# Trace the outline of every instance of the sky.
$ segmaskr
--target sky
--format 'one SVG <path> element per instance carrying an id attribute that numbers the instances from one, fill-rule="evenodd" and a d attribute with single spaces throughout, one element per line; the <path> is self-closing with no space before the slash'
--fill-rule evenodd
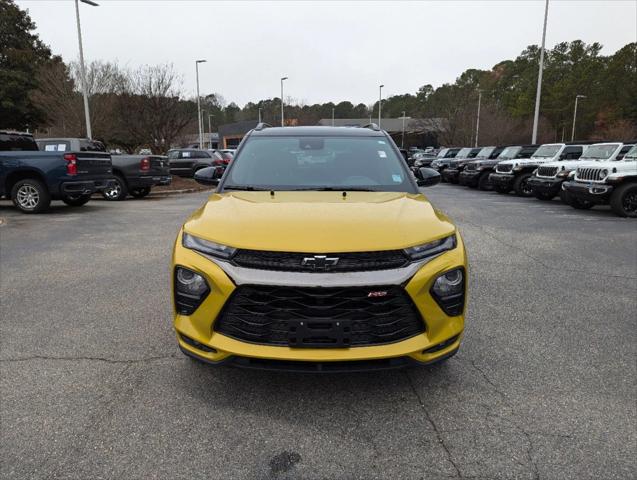
<path id="1" fill-rule="evenodd" d="M 337 2 L 325 1 L 237 2 L 174 0 L 96 0 L 100 7 L 80 4 L 85 60 L 117 61 L 121 66 L 133 68 L 147 64 L 172 63 L 182 77 L 184 95 L 194 97 L 196 89 L 195 59 L 207 59 L 207 63 L 200 65 L 200 94 L 220 93 L 228 103 L 233 101 L 241 106 L 248 102 L 280 96 L 280 78 L 286 76 L 284 96 L 306 104 L 343 101 L 370 104 L 378 99 L 379 84 L 384 84 L 383 96 L 416 92 L 421 85 L 451 83 L 467 68 L 489 69 L 501 60 L 514 58 L 528 45 L 541 43 L 544 0 L 456 1 L 375 1 Z M 599 42 L 604 46 L 602 54 L 609 55 L 628 43 L 637 41 L 637 0 L 550 0 L 546 44 L 548 49 L 559 42 L 580 39 L 588 43 Z M 18 5 L 29 10 L 41 39 L 67 62 L 79 58 L 74 2 L 70 0 L 15 0 Z"/>

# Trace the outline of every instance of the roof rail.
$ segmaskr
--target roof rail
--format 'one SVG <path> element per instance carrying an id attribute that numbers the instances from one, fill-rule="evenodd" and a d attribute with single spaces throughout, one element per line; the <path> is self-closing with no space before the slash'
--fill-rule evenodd
<path id="1" fill-rule="evenodd" d="M 260 131 L 266 128 L 270 128 L 273 127 L 269 124 L 264 122 L 259 122 L 255 128 L 256 131 Z"/>
<path id="2" fill-rule="evenodd" d="M 376 124 L 374 123 L 371 123 L 364 125 L 360 128 L 366 128 L 371 129 L 376 131 L 380 131 L 380 127 Z"/>

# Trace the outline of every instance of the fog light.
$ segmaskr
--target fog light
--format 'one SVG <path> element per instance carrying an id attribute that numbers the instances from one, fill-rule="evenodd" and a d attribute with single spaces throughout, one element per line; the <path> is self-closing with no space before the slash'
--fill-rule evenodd
<path id="1" fill-rule="evenodd" d="M 203 294 L 208 288 L 204 278 L 200 275 L 190 270 L 184 268 L 178 267 L 176 271 L 177 273 L 177 287 L 179 291 L 190 294 L 197 295 Z"/>
<path id="2" fill-rule="evenodd" d="M 180 334 L 181 339 L 187 344 L 199 350 L 210 353 L 216 354 L 217 350 L 200 343 L 193 339 L 182 334 Z"/>
<path id="3" fill-rule="evenodd" d="M 199 274 L 193 271 L 183 267 L 176 267 L 174 277 L 174 295 L 175 307 L 178 314 L 189 315 L 193 313 L 205 299 L 209 293 L 210 289 L 205 279 Z"/>
<path id="4" fill-rule="evenodd" d="M 461 269 L 457 269 L 446 273 L 437 278 L 433 287 L 434 292 L 440 297 L 444 297 L 462 292 L 463 288 L 463 273 Z"/>
<path id="5" fill-rule="evenodd" d="M 436 279 L 431 289 L 431 293 L 438 304 L 448 316 L 456 316 L 462 313 L 464 306 L 465 291 L 464 272 L 463 268 L 458 268 L 444 273 Z"/>

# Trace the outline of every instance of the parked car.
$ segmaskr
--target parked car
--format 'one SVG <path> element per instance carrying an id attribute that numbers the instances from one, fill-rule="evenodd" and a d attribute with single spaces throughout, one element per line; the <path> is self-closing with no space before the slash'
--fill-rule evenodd
<path id="1" fill-rule="evenodd" d="M 31 134 L 8 131 L 0 131 L 0 196 L 9 197 L 17 208 L 24 213 L 37 213 L 45 211 L 49 208 L 51 200 L 61 200 L 69 206 L 82 206 L 90 200 L 92 194 L 110 187 L 113 180 L 111 156 L 106 152 L 92 150 L 88 147 L 75 150 L 69 149 L 51 149 L 39 152 L 38 146 Z"/>
<path id="2" fill-rule="evenodd" d="M 499 162 L 495 168 L 495 172 L 490 175 L 489 179 L 498 193 L 507 193 L 512 190 L 519 196 L 528 197 L 533 196 L 533 192 L 532 187 L 527 183 L 538 166 L 547 163 L 558 160 L 562 154 L 569 145 L 562 143 L 554 143 L 552 144 L 543 144 L 527 159 L 513 159 Z M 581 145 L 571 145 L 571 154 L 580 155 L 584 147 Z"/>
<path id="3" fill-rule="evenodd" d="M 143 198 L 149 194 L 153 186 L 170 184 L 171 180 L 168 161 L 164 156 L 150 154 L 130 155 L 111 154 L 113 174 L 113 182 L 110 188 L 104 189 L 101 194 L 108 200 L 124 200 L 129 194 L 135 198 Z M 56 151 L 83 150 L 106 152 L 106 147 L 102 142 L 81 138 L 47 138 L 36 140 L 39 148 L 45 151 Z"/>
<path id="4" fill-rule="evenodd" d="M 448 166 L 441 173 L 443 181 L 451 183 L 458 183 L 458 177 L 460 169 L 459 166 L 475 159 L 480 152 L 482 148 L 462 148 L 451 161 L 450 159 Z"/>
<path id="5" fill-rule="evenodd" d="M 499 162 L 514 159 L 529 158 L 537 149 L 539 145 L 527 145 L 523 146 L 507 146 L 502 151 L 495 159 L 471 161 L 466 164 L 464 169 L 459 176 L 459 184 L 482 190 L 493 190 L 493 185 L 489 182 L 489 177 Z"/>
<path id="6" fill-rule="evenodd" d="M 561 188 L 562 184 L 567 178 L 572 171 L 584 162 L 588 162 L 600 160 L 614 160 L 622 148 L 617 144 L 608 144 L 586 145 L 568 144 L 559 154 L 558 160 L 549 162 L 539 165 L 527 182 L 533 193 L 536 198 L 547 201 L 552 200 L 555 196 L 559 195 L 565 203 L 570 203 L 566 192 Z M 613 147 L 608 148 L 608 145 L 616 145 Z"/>
<path id="7" fill-rule="evenodd" d="M 229 162 L 219 151 L 215 150 L 183 149 L 174 149 L 168 151 L 167 155 L 169 161 L 171 174 L 183 177 L 193 177 L 195 172 L 202 168 L 213 166 L 219 167 L 222 171 Z"/>
<path id="8" fill-rule="evenodd" d="M 413 168 L 417 168 L 430 167 L 432 163 L 436 158 L 436 154 L 425 152 L 415 154 L 412 158 L 414 159 Z"/>
<path id="9" fill-rule="evenodd" d="M 106 189 L 102 192 L 105 199 L 116 201 L 120 201 L 125 199 L 129 195 L 135 198 L 142 198 L 148 195 L 151 191 L 152 187 L 162 185 L 169 185 L 172 179 L 170 172 L 169 163 L 167 157 L 159 155 L 112 155 L 113 169 L 115 181 L 112 188 Z"/>
<path id="10" fill-rule="evenodd" d="M 431 168 L 440 172 L 448 166 L 450 161 L 454 158 L 461 149 L 462 148 L 444 148 L 439 151 L 435 159 L 430 164 Z"/>
<path id="11" fill-rule="evenodd" d="M 376 126 L 365 128 L 331 127 L 258 127 L 245 135 L 240 152 L 219 182 L 214 167 L 198 171 L 195 180 L 217 187 L 216 193 L 184 224 L 174 243 L 172 276 L 175 330 L 182 353 L 204 362 L 256 368 L 326 371 L 397 367 L 443 361 L 458 352 L 464 327 L 467 261 L 462 238 L 450 220 L 436 211 L 417 187 L 437 184 L 440 175 L 430 169 L 420 169 L 417 181 L 410 173 L 391 137 Z"/>
<path id="12" fill-rule="evenodd" d="M 625 145 L 621 145 L 620 151 L 627 147 L 631 147 L 620 160 L 617 152 L 618 148 L 614 149 L 615 160 L 601 160 L 589 162 L 582 162 L 561 186 L 568 194 L 568 199 L 571 206 L 578 209 L 588 209 L 596 205 L 609 204 L 614 213 L 619 216 L 637 218 L 637 145 Z M 610 152 L 613 144 L 605 144 Z"/>
<path id="13" fill-rule="evenodd" d="M 504 146 L 488 146 L 482 148 L 474 158 L 468 158 L 450 162 L 449 166 L 445 171 L 448 177 L 453 179 L 453 183 L 457 183 L 464 185 L 463 179 L 461 176 L 466 166 L 475 162 L 492 160 L 497 158 L 504 149 Z"/>

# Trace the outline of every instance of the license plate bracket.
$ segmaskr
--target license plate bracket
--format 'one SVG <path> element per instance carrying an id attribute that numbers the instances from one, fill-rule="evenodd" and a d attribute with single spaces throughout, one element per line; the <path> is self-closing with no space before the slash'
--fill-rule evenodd
<path id="1" fill-rule="evenodd" d="M 305 319 L 303 320 L 294 320 L 288 321 L 288 344 L 291 347 L 304 348 L 348 348 L 351 344 L 351 322 L 348 320 L 341 320 Z"/>

